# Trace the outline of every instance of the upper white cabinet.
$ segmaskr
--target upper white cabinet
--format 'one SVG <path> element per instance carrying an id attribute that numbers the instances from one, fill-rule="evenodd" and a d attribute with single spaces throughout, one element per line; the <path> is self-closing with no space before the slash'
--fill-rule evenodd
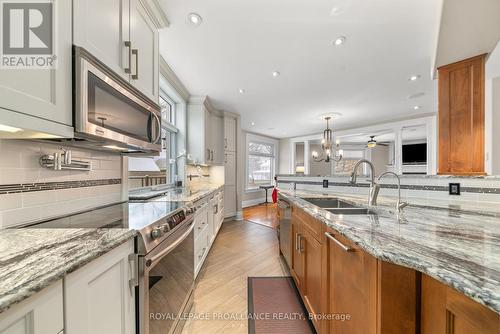
<path id="1" fill-rule="evenodd" d="M 74 17 L 74 44 L 83 47 L 115 72 L 120 75 L 156 103 L 159 97 L 159 34 L 158 29 L 167 25 L 164 15 L 152 1 L 144 0 L 108 0 L 104 1 L 92 0 L 75 0 L 73 9 Z"/>
<path id="2" fill-rule="evenodd" d="M 53 14 L 57 19 L 54 31 L 55 49 L 54 53 L 57 57 L 57 69 L 0 69 L 0 124 L 20 129 L 26 131 L 6 132 L 0 132 L 0 138 L 10 137 L 15 138 L 40 137 L 47 134 L 65 137 L 73 137 L 72 120 L 72 26 L 71 1 L 65 0 L 53 0 Z"/>
<path id="3" fill-rule="evenodd" d="M 127 46 L 130 41 L 129 35 L 130 29 L 130 9 L 129 0 L 75 0 L 73 2 L 74 24 L 74 44 L 83 47 L 116 73 L 129 80 L 131 69 L 131 47 Z"/>
<path id="4" fill-rule="evenodd" d="M 63 293 L 62 280 L 61 280 L 46 288 L 32 297 L 13 307 L 0 315 L 0 334 L 56 334 L 63 333 Z"/>
<path id="5" fill-rule="evenodd" d="M 224 118 L 224 147 L 225 151 L 234 152 L 236 151 L 236 117 L 226 116 Z"/>
<path id="6" fill-rule="evenodd" d="M 130 0 L 130 38 L 133 47 L 132 51 L 133 57 L 131 80 L 133 85 L 153 100 L 158 102 L 159 92 L 159 35 L 158 28 L 155 24 L 153 19 L 147 10 L 146 4 L 140 0 Z"/>
<path id="7" fill-rule="evenodd" d="M 65 278 L 64 290 L 65 294 L 65 334 L 135 334 L 135 285 L 130 283 L 136 279 L 137 269 L 137 263 L 129 260 L 129 256 L 134 256 L 134 240 L 129 241 L 86 265 Z"/>
<path id="8" fill-rule="evenodd" d="M 208 165 L 223 165 L 223 118 L 219 114 L 210 104 L 206 97 L 191 97 L 188 106 L 188 119 L 187 123 L 188 141 L 188 151 L 194 163 Z"/>

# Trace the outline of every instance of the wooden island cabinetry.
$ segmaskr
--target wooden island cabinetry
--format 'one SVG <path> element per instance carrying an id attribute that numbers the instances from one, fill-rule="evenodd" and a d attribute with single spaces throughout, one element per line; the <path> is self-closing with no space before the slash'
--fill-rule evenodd
<path id="1" fill-rule="evenodd" d="M 325 334 L 334 333 L 385 333 L 401 333 L 400 329 L 404 328 L 406 334 L 416 333 L 416 295 L 417 276 L 415 271 L 379 261 L 347 239 L 343 237 L 295 206 L 292 206 L 292 227 L 291 231 L 292 249 L 292 264 L 290 270 L 308 313 L 319 316 L 311 319 L 317 332 Z M 399 276 L 393 284 L 382 284 Z M 332 321 L 327 317 L 337 318 Z"/>

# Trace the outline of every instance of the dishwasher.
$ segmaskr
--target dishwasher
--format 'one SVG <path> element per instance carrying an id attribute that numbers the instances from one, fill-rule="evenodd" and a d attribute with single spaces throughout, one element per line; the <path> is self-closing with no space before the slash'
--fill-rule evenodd
<path id="1" fill-rule="evenodd" d="M 291 268 L 291 213 L 291 206 L 289 202 L 281 198 L 278 200 L 279 220 L 278 234 L 281 254 L 282 254 L 289 268 Z"/>

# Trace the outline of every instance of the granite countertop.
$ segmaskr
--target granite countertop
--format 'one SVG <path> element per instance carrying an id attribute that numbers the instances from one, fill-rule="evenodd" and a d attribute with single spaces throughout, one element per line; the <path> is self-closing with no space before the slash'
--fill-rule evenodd
<path id="1" fill-rule="evenodd" d="M 124 229 L 26 229 L 6 229 L 0 231 L 0 283 L 0 312 L 7 310 L 10 306 L 23 300 L 33 295 L 54 282 L 137 235 L 134 230 Z"/>
<path id="2" fill-rule="evenodd" d="M 53 283 L 130 239 L 135 237 L 137 233 L 133 225 L 128 228 L 29 228 L 7 229 L 0 230 L 0 293 L 0 313 L 8 309 L 14 304 L 28 298 Z M 179 190 L 175 189 L 161 192 L 164 197 L 163 201 L 182 202 L 186 205 L 210 195 L 223 187 L 223 185 L 203 183 Z"/>
<path id="3" fill-rule="evenodd" d="M 426 274 L 451 287 L 500 314 L 500 218 L 494 215 L 461 212 L 446 209 L 411 205 L 404 209 L 405 221 L 401 222 L 396 215 L 394 198 L 379 197 L 379 206 L 371 208 L 377 215 L 335 215 L 303 200 L 301 197 L 336 197 L 359 206 L 367 207 L 367 196 L 358 196 L 329 193 L 328 195 L 310 191 L 280 191 L 280 195 L 287 199 L 334 230 L 348 238 L 370 254 L 384 261 L 414 269 Z"/>

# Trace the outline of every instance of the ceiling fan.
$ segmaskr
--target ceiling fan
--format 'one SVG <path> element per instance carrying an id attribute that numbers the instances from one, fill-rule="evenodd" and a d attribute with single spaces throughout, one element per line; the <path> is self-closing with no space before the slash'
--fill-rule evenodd
<path id="1" fill-rule="evenodd" d="M 367 148 L 373 148 L 377 146 L 377 145 L 382 146 L 389 146 L 388 144 L 384 143 L 378 143 L 375 139 L 375 135 L 371 136 L 366 145 Z"/>

